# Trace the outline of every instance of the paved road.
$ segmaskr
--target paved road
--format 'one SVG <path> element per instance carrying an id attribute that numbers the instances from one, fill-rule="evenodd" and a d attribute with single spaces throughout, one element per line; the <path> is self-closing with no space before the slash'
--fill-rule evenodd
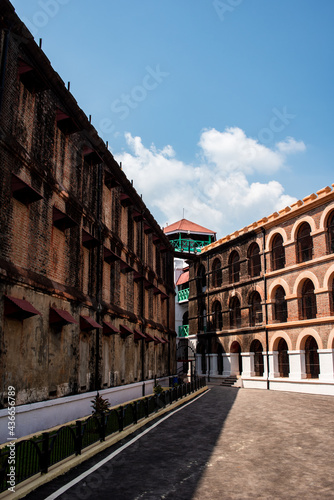
<path id="1" fill-rule="evenodd" d="M 209 391 L 193 402 L 182 407 L 168 418 L 163 418 L 145 434 L 139 437 L 143 430 L 138 432 L 136 441 L 110 460 L 106 459 L 111 452 L 115 452 L 125 441 L 102 453 L 53 482 L 40 488 L 26 498 L 37 500 L 47 498 L 61 487 L 104 459 L 105 464 L 59 496 L 49 497 L 64 500 L 86 499 L 107 500 L 247 500 L 334 499 L 334 397 L 249 389 L 226 388 L 221 386 L 212 386 Z"/>

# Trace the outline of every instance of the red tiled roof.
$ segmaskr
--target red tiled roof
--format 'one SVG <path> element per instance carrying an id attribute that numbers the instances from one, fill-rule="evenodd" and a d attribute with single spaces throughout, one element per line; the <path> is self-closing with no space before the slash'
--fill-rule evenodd
<path id="1" fill-rule="evenodd" d="M 174 232 L 185 232 L 189 231 L 195 233 L 217 234 L 216 233 L 216 232 L 199 225 L 190 221 L 185 219 L 181 219 L 181 220 L 174 223 L 168 226 L 163 229 L 164 233 L 166 234 Z"/>
<path id="2" fill-rule="evenodd" d="M 187 272 L 182 273 L 179 277 L 176 284 L 177 286 L 180 285 L 181 285 L 189 281 L 189 271 L 185 271 Z"/>

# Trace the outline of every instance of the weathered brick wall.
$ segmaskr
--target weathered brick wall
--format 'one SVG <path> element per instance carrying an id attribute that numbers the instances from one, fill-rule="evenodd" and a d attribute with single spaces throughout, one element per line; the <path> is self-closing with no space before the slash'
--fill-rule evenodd
<path id="1" fill-rule="evenodd" d="M 169 270 L 173 252 L 165 236 L 120 168 L 43 54 L 33 41 L 8 4 L 4 2 L 3 13 L 12 23 L 6 66 L 0 69 L 5 72 L 5 88 L 1 105 L 0 128 L 0 201 L 2 209 L 0 216 L 0 348 L 1 355 L 0 374 L 1 404 L 6 404 L 6 386 L 15 385 L 18 404 L 31 402 L 166 375 L 175 371 L 175 338 L 170 331 L 174 324 L 174 296 L 173 277 Z M 83 314 L 100 323 L 109 322 L 119 329 L 121 324 L 169 340 L 170 344 L 136 341 L 133 334 L 125 338 L 118 333 L 111 333 L 101 328 L 81 329 L 80 318 Z M 4 315 L 5 295 L 27 300 L 41 313 L 24 320 Z M 19 201 L 12 193 L 12 173 L 43 197 L 30 203 Z M 50 307 L 64 310 L 71 314 L 75 322 L 54 327 L 50 322 Z M 70 227 L 56 227 L 53 221 L 55 206 L 74 224 Z M 71 123 L 57 122 L 58 110 L 66 113 Z M 115 260 L 104 260 L 104 248 L 114 253 Z M 131 204 L 122 206 L 121 193 L 128 194 Z M 31 69 L 19 77 L 21 61 Z M 4 32 L 1 25 L 0 50 L 4 50 Z M 21 43 L 15 33 L 23 33 L 28 43 Z M 150 276 L 155 289 L 149 289 L 144 286 Z M 158 251 L 153 244 L 153 233 L 159 238 Z M 160 246 L 166 247 L 168 252 L 160 255 Z M 144 232 L 144 221 L 152 232 Z M 144 215 L 135 220 L 134 213 Z M 124 265 L 132 266 L 124 271 Z"/>
<path id="2" fill-rule="evenodd" d="M 334 193 L 329 188 L 319 192 L 319 198 L 314 195 L 297 204 L 297 210 L 284 212 L 277 221 L 264 224 L 265 232 L 265 242 L 261 231 L 246 231 L 234 238 L 229 237 L 221 245 L 217 245 L 202 254 L 197 262 L 190 266 L 190 287 L 189 320 L 191 335 L 198 332 L 200 309 L 204 307 L 207 321 L 207 335 L 199 336 L 199 341 L 214 346 L 218 338 L 227 353 L 233 342 L 238 341 L 244 353 L 249 351 L 252 340 L 259 339 L 264 349 L 272 349 L 272 339 L 277 339 L 277 332 L 284 331 L 290 337 L 292 349 L 299 349 L 308 335 L 316 335 L 322 344 L 317 346 L 322 349 L 333 348 L 328 339 L 334 325 L 333 314 L 333 299 L 334 255 L 330 253 L 326 221 L 334 209 Z M 298 228 L 304 221 L 310 224 L 313 248 L 312 259 L 298 263 L 297 240 Z M 313 282 L 316 301 L 316 317 L 307 320 L 301 313 L 302 285 L 308 278 Z M 285 266 L 281 269 L 273 270 L 272 252 L 272 241 L 277 232 L 283 235 L 285 255 Z M 261 275 L 250 279 L 248 265 L 248 250 L 254 241 L 259 245 L 261 256 Z M 286 323 L 279 323 L 275 318 L 275 292 L 278 286 L 282 286 L 286 294 L 288 317 Z M 261 296 L 263 322 L 254 326 L 250 324 L 249 308 L 251 295 L 256 290 Z M 241 311 L 241 325 L 231 330 L 230 319 L 230 310 L 231 298 L 235 296 L 239 298 Z M 237 251 L 240 257 L 240 279 L 235 283 L 230 283 L 229 257 L 233 251 Z M 216 301 L 221 302 L 223 325 L 221 330 L 214 332 L 212 328 L 212 317 L 213 307 Z M 222 279 L 221 286 L 215 287 L 212 275 L 212 265 L 217 258 L 221 261 Z M 205 267 L 207 288 L 201 294 L 195 282 L 201 265 Z M 264 326 L 268 329 L 268 345 L 267 347 Z M 280 215 L 276 214 L 274 220 Z"/>

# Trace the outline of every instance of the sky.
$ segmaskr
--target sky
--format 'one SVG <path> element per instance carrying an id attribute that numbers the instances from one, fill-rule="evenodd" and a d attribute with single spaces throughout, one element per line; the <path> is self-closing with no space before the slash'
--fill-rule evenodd
<path id="1" fill-rule="evenodd" d="M 71 92 L 102 138 L 108 142 L 109 148 L 160 225 L 165 226 L 185 217 L 216 232 L 220 238 L 333 183 L 334 51 L 334 1 L 328 0 L 178 0 L 11 0 L 18 15 L 32 33 L 38 43 L 42 38 L 42 48 L 54 68 L 66 84 L 71 83 Z"/>

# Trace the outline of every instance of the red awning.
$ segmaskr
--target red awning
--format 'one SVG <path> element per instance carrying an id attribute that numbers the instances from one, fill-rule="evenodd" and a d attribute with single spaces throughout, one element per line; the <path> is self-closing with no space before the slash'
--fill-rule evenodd
<path id="1" fill-rule="evenodd" d="M 181 285 L 185 283 L 189 282 L 189 271 L 185 271 L 187 272 L 183 272 L 179 277 L 176 283 L 177 286 Z"/>
<path id="2" fill-rule="evenodd" d="M 120 325 L 120 332 L 122 336 L 126 336 L 133 335 L 133 331 L 130 328 L 125 325 Z"/>
<path id="3" fill-rule="evenodd" d="M 97 328 L 104 328 L 99 324 L 95 321 L 95 320 L 88 316 L 80 315 L 80 329 L 88 331 Z"/>
<path id="4" fill-rule="evenodd" d="M 50 324 L 77 324 L 78 322 L 72 317 L 70 313 L 65 310 L 54 308 L 50 308 L 50 313 L 49 318 Z"/>
<path id="5" fill-rule="evenodd" d="M 154 336 L 154 344 L 156 345 L 162 343 L 163 343 L 159 337 Z"/>
<path id="6" fill-rule="evenodd" d="M 148 342 L 156 341 L 155 340 L 155 338 L 151 335 L 148 333 L 144 334 L 146 335 L 145 341 Z"/>
<path id="7" fill-rule="evenodd" d="M 116 334 L 121 332 L 113 325 L 109 322 L 107 322 L 103 321 L 103 333 L 106 334 Z"/>
<path id="8" fill-rule="evenodd" d="M 134 329 L 134 340 L 141 340 L 146 339 L 146 335 L 138 330 L 136 329 Z"/>
<path id="9" fill-rule="evenodd" d="M 41 313 L 30 304 L 27 300 L 23 299 L 19 299 L 14 297 L 4 295 L 5 303 L 4 312 L 5 316 L 11 317 L 19 319 L 25 319 L 30 317 L 34 315 L 41 315 Z"/>

